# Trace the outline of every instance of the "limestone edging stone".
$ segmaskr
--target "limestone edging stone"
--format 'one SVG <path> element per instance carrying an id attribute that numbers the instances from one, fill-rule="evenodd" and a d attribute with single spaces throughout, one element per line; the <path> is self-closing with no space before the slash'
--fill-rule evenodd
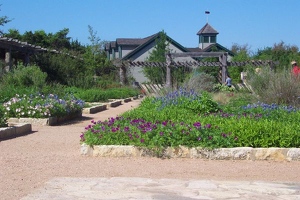
<path id="1" fill-rule="evenodd" d="M 248 147 L 226 148 L 222 148 L 214 149 L 210 150 L 199 147 L 194 148 L 190 148 L 182 146 L 174 148 L 169 147 L 164 149 L 160 152 L 160 157 L 175 158 L 191 158 L 196 159 L 219 160 L 263 160 L 286 161 L 300 161 L 300 148 L 256 148 Z M 157 152 L 149 150 L 148 149 L 139 147 L 122 145 L 96 145 L 92 147 L 85 144 L 81 144 L 81 155 L 99 157 L 149 157 L 158 156 Z"/>
<path id="2" fill-rule="evenodd" d="M 19 136 L 27 134 L 31 132 L 32 131 L 32 127 L 31 124 L 26 123 L 23 123 L 19 124 L 14 124 L 16 125 L 0 128 L 0 140 L 1 140 L 5 139 Z"/>

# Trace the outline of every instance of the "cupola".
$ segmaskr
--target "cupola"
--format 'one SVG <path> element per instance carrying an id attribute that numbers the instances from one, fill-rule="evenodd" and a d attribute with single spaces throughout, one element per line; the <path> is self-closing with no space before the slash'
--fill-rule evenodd
<path id="1" fill-rule="evenodd" d="M 199 35 L 199 47 L 200 49 L 204 49 L 212 44 L 216 44 L 217 42 L 217 36 L 219 33 L 211 26 L 207 23 L 206 22 L 205 26 L 198 31 L 197 35 Z"/>

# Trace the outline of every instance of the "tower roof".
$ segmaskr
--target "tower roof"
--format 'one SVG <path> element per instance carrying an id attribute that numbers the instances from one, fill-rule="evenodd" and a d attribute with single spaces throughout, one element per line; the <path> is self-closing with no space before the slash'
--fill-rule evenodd
<path id="1" fill-rule="evenodd" d="M 205 26 L 198 31 L 197 35 L 208 34 L 216 34 L 217 36 L 218 33 L 214 28 L 207 23 L 206 22 Z"/>

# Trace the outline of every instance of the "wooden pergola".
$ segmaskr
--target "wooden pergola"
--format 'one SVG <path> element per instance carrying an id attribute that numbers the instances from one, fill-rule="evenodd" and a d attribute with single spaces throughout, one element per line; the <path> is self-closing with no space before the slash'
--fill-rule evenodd
<path id="1" fill-rule="evenodd" d="M 5 50 L 5 65 L 4 69 L 6 72 L 10 71 L 10 70 L 12 63 L 12 56 L 11 56 L 13 51 L 21 52 L 25 54 L 24 61 L 25 65 L 29 63 L 29 55 L 37 52 L 46 51 L 46 49 L 39 46 L 33 45 L 26 42 L 23 42 L 16 39 L 4 37 L 0 37 L 0 48 Z"/>
<path id="2" fill-rule="evenodd" d="M 29 56 L 36 53 L 47 52 L 63 54 L 65 54 L 72 57 L 77 58 L 76 56 L 73 56 L 67 53 L 62 52 L 57 50 L 44 48 L 40 46 L 35 45 L 15 39 L 6 37 L 0 37 L 0 49 L 4 49 L 5 51 L 5 65 L 4 69 L 6 72 L 10 71 L 12 64 L 12 56 L 11 56 L 13 51 L 18 52 L 22 52 L 24 55 L 24 63 L 26 66 L 29 62 Z"/>
<path id="3" fill-rule="evenodd" d="M 126 81 L 126 68 L 129 67 L 166 67 L 166 87 L 172 87 L 171 78 L 171 73 L 172 67 L 201 67 L 205 66 L 214 67 L 219 67 L 222 75 L 221 80 L 223 82 L 225 82 L 227 73 L 228 73 L 227 68 L 229 66 L 234 66 L 239 67 L 249 65 L 257 67 L 265 66 L 269 66 L 270 68 L 274 68 L 274 66 L 278 64 L 277 62 L 269 61 L 256 60 L 239 62 L 231 62 L 227 61 L 228 53 L 224 52 L 186 52 L 182 53 L 166 53 L 166 62 L 158 62 L 136 61 L 136 62 L 128 60 L 129 61 L 115 60 L 114 65 L 120 69 L 120 80 L 123 85 Z M 174 61 L 174 59 L 179 57 L 205 58 L 208 57 L 216 57 L 220 58 L 218 62 L 214 62 L 192 61 L 187 61 L 183 62 L 179 61 Z"/>

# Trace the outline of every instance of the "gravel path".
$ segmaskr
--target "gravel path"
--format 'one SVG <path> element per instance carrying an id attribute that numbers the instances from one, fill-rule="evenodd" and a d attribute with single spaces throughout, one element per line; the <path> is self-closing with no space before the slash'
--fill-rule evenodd
<path id="1" fill-rule="evenodd" d="M 93 177 L 132 177 L 155 178 L 173 178 L 185 180 L 192 179 L 227 180 L 293 182 L 300 182 L 300 163 L 296 161 L 291 162 L 281 161 L 224 161 L 193 159 L 170 159 L 148 158 L 111 158 L 89 157 L 81 156 L 80 152 L 79 137 L 85 126 L 89 124 L 92 119 L 99 120 L 104 120 L 138 106 L 140 100 L 134 100 L 116 108 L 111 108 L 98 114 L 85 114 L 83 119 L 58 126 L 32 126 L 33 133 L 20 137 L 2 141 L 0 143 L 0 187 L 1 195 L 0 199 L 5 200 L 9 200 L 20 199 L 43 185 L 47 181 L 56 177 L 80 177 L 84 178 Z"/>

